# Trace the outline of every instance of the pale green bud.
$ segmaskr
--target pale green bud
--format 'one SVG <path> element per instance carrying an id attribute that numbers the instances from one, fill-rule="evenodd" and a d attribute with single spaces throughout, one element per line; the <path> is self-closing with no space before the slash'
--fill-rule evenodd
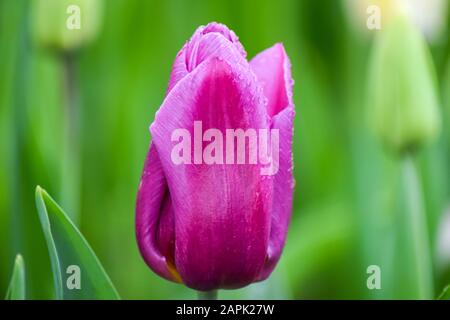
<path id="1" fill-rule="evenodd" d="M 430 54 L 420 32 L 412 24 L 405 15 L 398 13 L 379 33 L 375 41 L 373 55 L 370 66 L 369 79 L 369 115 L 376 134 L 388 148 L 398 153 L 418 149 L 435 138 L 440 130 L 441 121 L 437 95 L 435 75 Z"/>
<path id="2" fill-rule="evenodd" d="M 91 42 L 97 36 L 101 22 L 102 0 L 34 0 L 32 8 L 32 33 L 37 44 L 43 47 L 65 52 L 75 50 Z"/>

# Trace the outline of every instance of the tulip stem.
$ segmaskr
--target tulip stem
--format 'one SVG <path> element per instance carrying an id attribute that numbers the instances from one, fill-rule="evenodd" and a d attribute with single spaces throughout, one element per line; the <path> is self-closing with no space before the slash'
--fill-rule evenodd
<path id="1" fill-rule="evenodd" d="M 80 180 L 79 176 L 80 172 L 79 137 L 79 106 L 78 102 L 79 96 L 76 68 L 77 57 L 75 53 L 65 53 L 62 57 L 62 61 L 64 80 L 64 141 L 62 151 L 61 201 L 69 213 L 70 217 L 76 225 L 78 222 L 78 208 L 79 188 Z"/>
<path id="2" fill-rule="evenodd" d="M 411 277 L 406 280 L 411 290 L 408 294 L 412 294 L 412 289 L 416 289 L 416 295 L 412 298 L 425 299 L 431 299 L 433 296 L 433 281 L 431 260 L 431 256 L 429 250 L 429 242 L 427 230 L 427 223 L 423 200 L 421 184 L 415 164 L 411 156 L 405 156 L 402 162 L 402 174 L 405 199 L 405 207 L 403 211 L 401 224 L 404 224 L 406 228 L 406 241 L 409 245 L 402 245 L 401 251 L 405 254 L 407 258 L 405 267 L 409 269 Z M 408 272 L 402 271 L 406 274 Z"/>
<path id="3" fill-rule="evenodd" d="M 218 291 L 217 290 L 213 290 L 211 291 L 198 291 L 198 300 L 217 300 L 218 295 Z"/>

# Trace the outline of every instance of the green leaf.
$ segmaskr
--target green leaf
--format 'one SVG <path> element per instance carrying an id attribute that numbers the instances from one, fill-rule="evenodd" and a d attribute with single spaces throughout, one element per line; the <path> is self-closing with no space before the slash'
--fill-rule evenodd
<path id="1" fill-rule="evenodd" d="M 49 251 L 53 273 L 56 298 L 66 300 L 99 299 L 120 299 L 119 295 L 98 259 L 86 240 L 67 215 L 50 196 L 47 192 L 38 186 L 36 189 L 36 203 L 41 223 L 47 243 Z"/>
<path id="2" fill-rule="evenodd" d="M 438 298 L 440 300 L 450 300 L 450 285 L 446 286 Z"/>
<path id="3" fill-rule="evenodd" d="M 24 261 L 21 255 L 19 253 L 16 257 L 14 265 L 13 272 L 6 296 L 5 300 L 25 300 L 25 268 Z"/>

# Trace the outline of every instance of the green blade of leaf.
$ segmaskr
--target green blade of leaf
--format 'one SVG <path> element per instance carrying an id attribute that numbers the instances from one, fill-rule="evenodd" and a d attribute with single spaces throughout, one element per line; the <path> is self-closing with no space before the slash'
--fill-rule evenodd
<path id="1" fill-rule="evenodd" d="M 446 286 L 438 298 L 440 300 L 450 300 L 450 285 Z"/>
<path id="2" fill-rule="evenodd" d="M 47 192 L 38 186 L 36 189 L 36 203 L 40 220 L 48 246 L 53 274 L 56 298 L 66 300 L 99 299 L 120 299 L 116 290 L 97 257 L 86 240 L 81 233 L 55 201 L 50 196 Z"/>
<path id="3" fill-rule="evenodd" d="M 6 296 L 5 300 L 25 300 L 25 265 L 22 257 L 19 253 L 16 257 L 14 265 L 13 272 Z"/>

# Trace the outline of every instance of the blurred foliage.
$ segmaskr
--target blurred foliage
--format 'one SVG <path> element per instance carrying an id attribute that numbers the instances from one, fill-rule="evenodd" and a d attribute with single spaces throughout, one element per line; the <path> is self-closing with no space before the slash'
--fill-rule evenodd
<path id="1" fill-rule="evenodd" d="M 26 293 L 25 266 L 23 259 L 19 253 L 16 257 L 9 287 L 8 287 L 5 299 L 8 300 L 26 300 Z"/>
<path id="2" fill-rule="evenodd" d="M 36 189 L 36 204 L 42 228 L 46 239 L 53 272 L 55 295 L 57 299 L 62 300 L 103 299 L 110 300 L 115 300 L 120 298 L 110 279 L 89 244 L 67 215 L 51 197 L 45 190 L 38 186 Z M 73 286 L 79 286 L 80 290 L 75 290 L 69 289 L 66 283 L 70 283 Z M 71 279 L 65 277 L 68 273 Z"/>
<path id="3" fill-rule="evenodd" d="M 239 36 L 250 57 L 277 42 L 283 42 L 292 62 L 297 113 L 294 137 L 294 168 L 296 187 L 292 222 L 282 260 L 269 280 L 240 290 L 220 292 L 222 298 L 395 298 L 395 292 L 389 288 L 389 270 L 394 268 L 391 227 L 395 222 L 398 164 L 378 143 L 369 129 L 366 112 L 367 72 L 374 31 L 362 32 L 351 25 L 346 1 L 283 0 L 277 1 L 202 1 L 104 0 L 102 24 L 97 38 L 76 52 L 76 66 L 79 90 L 80 162 L 79 228 L 93 248 L 122 297 L 135 299 L 194 298 L 194 293 L 185 287 L 165 281 L 151 272 L 139 254 L 134 235 L 134 205 L 141 172 L 150 139 L 148 127 L 164 97 L 172 62 L 177 52 L 198 26 L 213 21 L 225 23 Z M 64 64 L 61 57 L 40 47 L 33 38 L 33 6 L 31 0 L 0 0 L 0 194 L 0 292 L 6 292 L 15 255 L 20 252 L 27 262 L 27 298 L 44 299 L 53 297 L 50 260 L 34 203 L 35 185 L 41 185 L 60 202 L 64 143 Z M 421 152 L 418 160 L 433 253 L 436 240 L 439 218 L 449 203 L 449 170 L 450 158 L 448 120 L 450 112 L 450 38 L 448 20 L 443 42 L 429 44 L 438 78 L 440 105 L 446 102 L 443 132 L 438 141 Z M 378 265 L 387 272 L 382 281 L 382 290 L 367 290 L 367 266 L 372 264 Z M 435 270 L 435 296 L 450 282 L 450 265 Z"/>

